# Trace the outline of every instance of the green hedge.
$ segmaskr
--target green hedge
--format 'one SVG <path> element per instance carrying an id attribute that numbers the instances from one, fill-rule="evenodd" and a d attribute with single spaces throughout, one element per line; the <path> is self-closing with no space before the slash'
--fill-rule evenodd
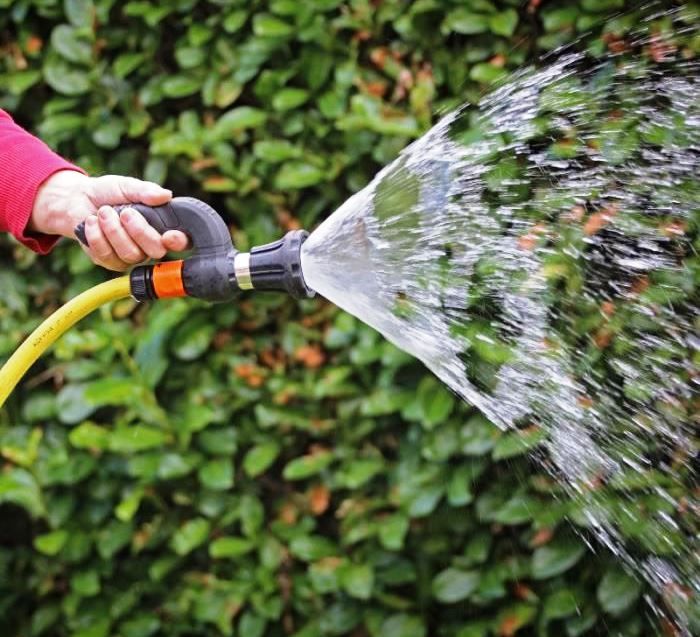
<path id="1" fill-rule="evenodd" d="M 142 308 L 127 300 L 101 311 L 64 337 L 15 392 L 0 420 L 0 634 L 86 637 L 172 635 L 443 637 L 586 634 L 649 635 L 659 630 L 641 596 L 649 592 L 600 547 L 592 553 L 568 520 L 580 520 L 575 506 L 528 457 L 518 433 L 504 434 L 445 390 L 420 365 L 351 317 L 318 299 L 297 304 L 274 294 L 216 307 L 182 299 Z M 636 16 L 605 18 L 639 3 L 620 0 L 547 1 L 489 0 L 224 1 L 0 0 L 0 106 L 91 172 L 143 175 L 184 194 L 202 197 L 225 214 L 240 249 L 276 238 L 291 227 L 312 227 L 430 125 L 434 114 L 467 100 L 475 102 L 502 73 L 593 30 L 590 47 L 602 51 L 635 24 Z M 78 246 L 65 244 L 43 260 L 3 238 L 0 273 L 0 358 L 7 357 L 31 328 L 63 301 L 109 275 L 92 267 Z M 690 21 L 700 16 L 696 3 L 682 3 Z"/>

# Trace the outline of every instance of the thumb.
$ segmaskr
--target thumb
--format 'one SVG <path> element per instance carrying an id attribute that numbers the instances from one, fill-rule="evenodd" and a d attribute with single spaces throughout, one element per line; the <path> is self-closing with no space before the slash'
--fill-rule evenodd
<path id="1" fill-rule="evenodd" d="M 127 203 L 142 203 L 153 206 L 165 204 L 172 198 L 172 192 L 152 182 L 144 181 L 135 178 L 115 175 L 108 175 L 92 179 L 92 193 L 91 197 L 96 207 L 107 205 L 115 205 Z"/>

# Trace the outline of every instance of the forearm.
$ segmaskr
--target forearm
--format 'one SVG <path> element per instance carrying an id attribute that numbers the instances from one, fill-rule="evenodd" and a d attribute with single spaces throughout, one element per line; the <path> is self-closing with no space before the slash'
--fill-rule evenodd
<path id="1" fill-rule="evenodd" d="M 82 171 L 49 149 L 47 145 L 14 123 L 8 114 L 0 109 L 0 231 L 9 232 L 28 247 L 40 253 L 47 253 L 58 238 L 49 235 L 31 234 L 27 228 L 38 189 L 45 180 L 57 171 L 64 170 Z"/>

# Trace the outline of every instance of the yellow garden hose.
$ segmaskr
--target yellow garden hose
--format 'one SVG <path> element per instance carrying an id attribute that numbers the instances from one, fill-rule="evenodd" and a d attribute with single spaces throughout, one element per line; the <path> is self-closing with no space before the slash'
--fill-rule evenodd
<path id="1" fill-rule="evenodd" d="M 130 280 L 128 276 L 123 276 L 96 286 L 82 293 L 57 310 L 38 327 L 31 334 L 14 353 L 0 370 L 0 408 L 2 406 L 13 389 L 36 360 L 62 335 L 80 320 L 102 305 L 130 295 Z"/>

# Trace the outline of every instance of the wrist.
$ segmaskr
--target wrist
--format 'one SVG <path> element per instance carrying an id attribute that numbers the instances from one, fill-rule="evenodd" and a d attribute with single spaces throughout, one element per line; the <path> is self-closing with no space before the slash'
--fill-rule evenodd
<path id="1" fill-rule="evenodd" d="M 76 170 L 64 169 L 51 174 L 37 189 L 31 214 L 26 228 L 33 232 L 52 235 L 72 236 L 74 227 L 81 219 L 77 218 L 75 207 L 70 204 L 85 193 L 90 178 Z"/>

